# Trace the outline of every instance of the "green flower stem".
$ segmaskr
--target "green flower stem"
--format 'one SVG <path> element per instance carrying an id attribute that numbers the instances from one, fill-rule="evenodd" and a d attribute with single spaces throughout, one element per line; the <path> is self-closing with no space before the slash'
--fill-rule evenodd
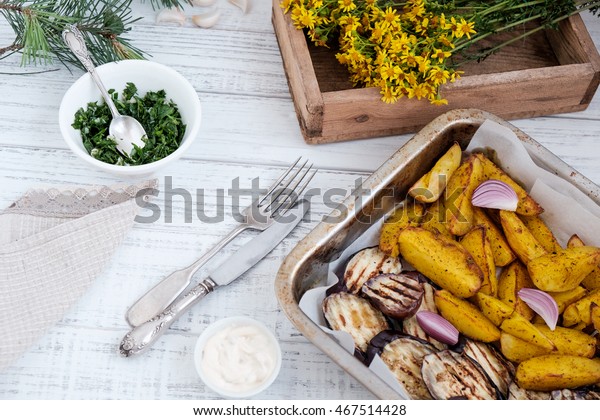
<path id="1" fill-rule="evenodd" d="M 586 6 L 582 7 L 571 13 L 560 17 L 553 20 L 546 25 L 541 25 L 524 33 L 520 35 L 495 46 L 490 49 L 485 51 L 485 55 L 486 57 L 511 44 L 518 41 L 547 28 L 549 26 L 559 23 L 559 22 L 579 13 L 599 6 L 600 2 L 595 2 Z M 457 64 L 458 67 L 468 62 L 476 60 L 482 57 L 475 57 L 475 58 L 464 60 Z"/>
<path id="2" fill-rule="evenodd" d="M 492 35 L 502 32 L 506 31 L 513 28 L 540 18 L 543 14 L 538 14 L 533 16 L 519 20 L 496 30 L 484 33 L 470 39 L 462 43 L 457 43 L 452 51 L 453 53 L 461 50 L 467 48 L 475 43 Z"/>

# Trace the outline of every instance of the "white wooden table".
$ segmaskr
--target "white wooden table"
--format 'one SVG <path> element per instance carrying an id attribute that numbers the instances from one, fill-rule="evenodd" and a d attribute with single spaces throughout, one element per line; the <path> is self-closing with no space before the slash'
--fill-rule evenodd
<path id="1" fill-rule="evenodd" d="M 277 333 L 283 352 L 283 368 L 275 384 L 258 397 L 266 399 L 365 399 L 373 396 L 296 331 L 278 306 L 273 289 L 274 277 L 282 260 L 298 241 L 330 210 L 317 202 L 311 213 L 311 221 L 300 225 L 287 239 L 236 283 L 210 296 L 179 320 L 148 353 L 128 360 L 117 356 L 117 345 L 128 328 L 123 315 L 131 303 L 166 274 L 191 262 L 236 224 L 231 217 L 219 224 L 204 224 L 195 217 L 192 223 L 185 223 L 181 203 L 175 202 L 173 223 L 159 222 L 134 226 L 107 268 L 80 301 L 60 321 L 11 367 L 0 373 L 0 399 L 204 399 L 218 398 L 197 378 L 192 358 L 196 337 L 209 323 L 229 315 L 249 315 L 262 321 Z M 162 184 L 165 176 L 173 176 L 173 186 L 193 191 L 205 189 L 208 210 L 214 210 L 216 188 L 230 188 L 232 179 L 239 176 L 241 186 L 250 187 L 250 179 L 259 176 L 266 187 L 278 175 L 283 167 L 300 155 L 309 158 L 320 170 L 312 185 L 322 189 L 334 187 L 350 189 L 357 178 L 371 173 L 411 136 L 399 136 L 319 146 L 306 145 L 301 136 L 271 21 L 271 1 L 255 0 L 246 16 L 224 0 L 218 2 L 223 14 L 217 26 L 210 30 L 191 27 L 156 26 L 151 5 L 134 0 L 134 15 L 143 17 L 130 34 L 133 43 L 152 55 L 152 60 L 172 66 L 195 86 L 204 108 L 200 137 L 181 161 L 156 175 Z M 63 141 L 57 125 L 57 109 L 64 92 L 82 73 L 61 70 L 37 75 L 0 75 L 0 208 L 4 208 L 30 187 L 44 183 L 65 184 L 112 184 L 119 180 L 90 168 L 70 152 Z M 586 112 L 513 121 L 519 127 L 596 183 L 600 183 L 600 94 L 596 96 Z M 17 73 L 30 70 L 18 67 L 19 56 L 0 61 L 0 73 Z M 600 20 L 590 15 L 583 16 L 598 47 L 600 43 Z M 0 21 L 0 46 L 12 43 L 12 32 L 5 21 Z M 238 244 L 252 235 L 244 234 Z"/>

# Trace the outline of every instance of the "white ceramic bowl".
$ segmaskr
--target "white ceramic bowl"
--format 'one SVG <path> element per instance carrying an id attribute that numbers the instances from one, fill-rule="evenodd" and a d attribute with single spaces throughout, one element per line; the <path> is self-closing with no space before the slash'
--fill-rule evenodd
<path id="1" fill-rule="evenodd" d="M 282 359 L 280 346 L 274 334 L 262 323 L 252 318 L 241 316 L 235 316 L 222 319 L 208 326 L 201 334 L 198 339 L 195 349 L 194 355 L 195 365 L 200 378 L 210 389 L 226 398 L 239 399 L 248 398 L 258 394 L 268 388 L 274 381 L 280 372 Z M 255 327 L 265 335 L 269 344 L 272 348 L 275 354 L 275 365 L 271 374 L 263 381 L 252 388 L 241 391 L 238 391 L 223 387 L 214 380 L 203 368 L 202 360 L 207 343 L 214 335 L 225 330 L 231 326 L 246 326 L 246 325 Z"/>
<path id="2" fill-rule="evenodd" d="M 150 175 L 181 157 L 197 137 L 201 120 L 201 105 L 197 94 L 194 88 L 184 77 L 174 70 L 164 65 L 155 62 L 143 60 L 125 60 L 105 64 L 97 67 L 97 71 L 107 89 L 114 89 L 120 94 L 128 82 L 132 82 L 138 87 L 138 93 L 142 96 L 149 91 L 165 90 L 168 99 L 172 100 L 177 105 L 186 128 L 180 147 L 170 155 L 158 161 L 138 166 L 121 166 L 109 164 L 98 160 L 90 156 L 83 145 L 80 133 L 71 126 L 74 120 L 75 113 L 90 102 L 101 101 L 101 94 L 88 73 L 79 78 L 66 92 L 61 102 L 59 110 L 59 124 L 61 132 L 67 144 L 76 155 L 92 166 L 117 176 L 126 177 L 140 177 Z"/>

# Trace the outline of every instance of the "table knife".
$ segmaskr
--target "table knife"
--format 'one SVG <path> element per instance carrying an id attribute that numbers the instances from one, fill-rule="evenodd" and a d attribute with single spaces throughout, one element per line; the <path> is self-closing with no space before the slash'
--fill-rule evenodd
<path id="1" fill-rule="evenodd" d="M 310 203 L 306 200 L 301 200 L 269 228 L 248 242 L 218 267 L 206 278 L 181 297 L 176 300 L 166 309 L 155 317 L 142 324 L 135 327 L 125 335 L 119 346 L 119 352 L 122 356 L 129 357 L 144 352 L 188 309 L 217 288 L 228 285 L 239 277 L 263 258 L 282 240 L 289 234 L 300 221 L 308 210 Z"/>

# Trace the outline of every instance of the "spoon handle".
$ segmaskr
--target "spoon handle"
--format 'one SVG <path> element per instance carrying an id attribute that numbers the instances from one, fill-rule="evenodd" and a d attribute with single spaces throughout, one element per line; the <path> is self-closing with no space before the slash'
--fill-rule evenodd
<path id="1" fill-rule="evenodd" d="M 93 80 L 99 89 L 112 114 L 114 119 L 120 115 L 100 78 L 97 73 L 94 65 L 88 52 L 83 34 L 81 32 L 76 26 L 77 25 L 70 24 L 63 30 L 62 35 L 63 40 L 70 49 L 90 74 Z"/>

